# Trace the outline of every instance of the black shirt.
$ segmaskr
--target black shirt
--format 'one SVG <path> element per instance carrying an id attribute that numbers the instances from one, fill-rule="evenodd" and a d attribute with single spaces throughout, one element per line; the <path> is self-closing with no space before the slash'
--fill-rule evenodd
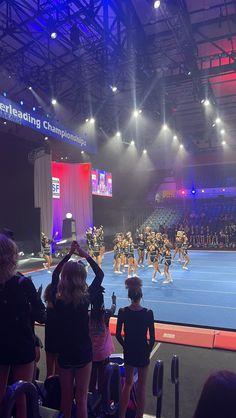
<path id="1" fill-rule="evenodd" d="M 29 363 L 35 359 L 35 338 L 33 328 L 33 324 L 35 320 L 41 323 L 45 321 L 45 308 L 43 303 L 37 293 L 32 280 L 19 274 L 18 274 L 9 279 L 5 284 L 0 285 L 0 335 L 2 336 L 0 340 L 0 364 L 11 364 L 13 365 Z"/>
<path id="2" fill-rule="evenodd" d="M 103 272 L 94 260 L 89 256 L 87 260 L 91 266 L 95 274 L 95 277 L 92 283 L 88 288 L 89 296 L 89 301 L 81 303 L 76 306 L 72 304 L 66 304 L 64 301 L 55 299 L 60 273 L 64 264 L 70 259 L 70 255 L 67 255 L 57 266 L 53 273 L 52 280 L 52 292 L 54 296 L 55 310 L 59 326 L 58 335 L 58 351 L 59 355 L 58 362 L 61 367 L 81 367 L 92 360 L 92 346 L 89 334 L 89 320 L 88 311 L 89 303 L 93 302 L 101 285 L 104 276 Z"/>
<path id="3" fill-rule="evenodd" d="M 133 310 L 128 307 L 126 307 L 119 310 L 116 333 L 116 338 L 123 347 L 124 351 L 124 360 L 126 364 L 135 367 L 146 367 L 149 363 L 150 354 L 155 342 L 154 321 L 152 310 L 147 310 L 145 307 L 140 310 Z M 150 339 L 149 344 L 147 338 L 147 333 L 149 329 Z M 121 335 L 122 327 L 124 327 L 124 339 Z"/>

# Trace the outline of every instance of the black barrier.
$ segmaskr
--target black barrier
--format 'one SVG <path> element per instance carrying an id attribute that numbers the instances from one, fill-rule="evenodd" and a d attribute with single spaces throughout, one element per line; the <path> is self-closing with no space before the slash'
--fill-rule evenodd
<path id="1" fill-rule="evenodd" d="M 102 412 L 104 417 L 117 416 L 119 412 L 120 396 L 120 369 L 118 364 L 111 363 L 106 366 L 104 377 L 105 385 L 103 386 L 102 399 Z"/>
<path id="2" fill-rule="evenodd" d="M 12 414 L 12 411 L 17 400 L 20 396 L 25 395 L 27 404 L 27 416 L 31 418 L 40 418 L 38 400 L 38 396 L 37 391 L 35 387 L 32 383 L 20 381 L 12 385 L 7 388 L 7 391 L 2 404 L 1 416 L 5 418 L 11 418 Z"/>
<path id="3" fill-rule="evenodd" d="M 174 355 L 172 359 L 171 368 L 171 381 L 175 386 L 175 418 L 179 418 L 179 360 L 178 356 Z"/>
<path id="4" fill-rule="evenodd" d="M 152 387 L 153 397 L 154 395 L 157 399 L 156 408 L 156 418 L 161 418 L 162 403 L 163 387 L 163 386 L 164 366 L 162 361 L 161 360 L 157 360 L 157 361 L 154 368 L 153 377 L 153 383 Z"/>

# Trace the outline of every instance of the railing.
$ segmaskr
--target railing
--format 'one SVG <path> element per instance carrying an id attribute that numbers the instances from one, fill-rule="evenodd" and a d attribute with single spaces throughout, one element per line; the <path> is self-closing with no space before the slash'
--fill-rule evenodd
<path id="1" fill-rule="evenodd" d="M 152 387 L 153 395 L 157 399 L 156 408 L 156 418 L 161 418 L 162 402 L 163 390 L 163 386 L 164 366 L 162 360 L 158 360 L 155 365 L 153 375 L 153 383 Z"/>

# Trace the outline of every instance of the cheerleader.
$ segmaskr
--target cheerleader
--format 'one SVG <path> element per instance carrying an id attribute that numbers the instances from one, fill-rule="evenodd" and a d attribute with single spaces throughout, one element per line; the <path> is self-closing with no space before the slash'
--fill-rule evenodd
<path id="1" fill-rule="evenodd" d="M 180 236 L 179 232 L 181 231 L 178 231 L 176 237 L 176 242 L 175 251 L 173 256 L 173 260 L 174 260 L 177 253 L 179 257 L 177 261 L 181 261 L 182 246 L 183 242 L 182 237 L 182 233 Z"/>
<path id="2" fill-rule="evenodd" d="M 121 260 L 122 252 L 121 243 L 119 241 L 115 244 L 114 249 L 114 273 L 118 274 L 122 274 L 121 269 Z"/>
<path id="3" fill-rule="evenodd" d="M 144 235 L 142 234 L 141 233 L 138 237 L 138 267 L 144 267 L 144 258 L 145 248 L 145 244 Z"/>
<path id="4" fill-rule="evenodd" d="M 149 249 L 150 259 L 153 265 L 153 271 L 152 278 L 152 282 L 157 282 L 156 278 L 157 270 L 161 275 L 161 271 L 160 271 L 158 259 L 159 259 L 159 252 L 158 248 L 155 243 L 155 241 L 154 241 L 149 245 Z"/>
<path id="5" fill-rule="evenodd" d="M 96 236 L 97 235 L 93 236 L 92 245 L 92 257 L 96 262 L 99 266 L 101 269 L 102 258 L 100 252 L 100 246 Z"/>
<path id="6" fill-rule="evenodd" d="M 163 281 L 163 285 L 164 284 L 172 283 L 173 281 L 171 274 L 169 270 L 171 263 L 171 257 L 172 259 L 170 247 L 167 244 L 164 248 L 164 254 L 163 252 L 164 260 L 164 270 L 165 280 Z"/>
<path id="7" fill-rule="evenodd" d="M 188 270 L 188 267 L 187 267 L 190 261 L 190 259 L 188 253 L 188 248 L 190 248 L 189 244 L 188 243 L 188 239 L 186 235 L 184 235 L 184 240 L 182 248 L 182 252 L 184 260 L 184 262 L 183 269 Z"/>
<path id="8" fill-rule="evenodd" d="M 43 251 L 43 255 L 45 260 L 45 263 L 43 263 L 44 268 L 47 268 L 49 273 L 50 273 L 50 269 L 52 264 L 52 247 L 51 249 L 52 244 L 55 240 L 58 234 L 58 232 L 57 231 L 52 239 L 48 238 L 42 231 L 41 236 L 41 243 Z"/>
<path id="9" fill-rule="evenodd" d="M 134 246 L 132 237 L 129 237 L 128 244 L 128 278 L 132 277 L 131 273 L 131 271 L 134 276 L 136 275 L 136 266 L 137 268 L 136 260 L 134 254 Z"/>

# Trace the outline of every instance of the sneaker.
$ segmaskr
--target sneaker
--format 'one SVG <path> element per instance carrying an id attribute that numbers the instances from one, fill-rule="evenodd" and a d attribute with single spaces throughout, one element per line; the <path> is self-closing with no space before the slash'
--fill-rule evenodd
<path id="1" fill-rule="evenodd" d="M 151 265 L 148 265 L 148 268 L 152 268 L 153 267 L 152 263 Z"/>
<path id="2" fill-rule="evenodd" d="M 138 263 L 137 267 L 141 267 Z"/>
<path id="3" fill-rule="evenodd" d="M 188 267 L 183 266 L 183 269 L 188 270 Z"/>
<path id="4" fill-rule="evenodd" d="M 161 272 L 161 276 L 164 276 L 164 272 Z"/>
<path id="5" fill-rule="evenodd" d="M 120 273 L 118 271 L 114 271 L 115 274 Z"/>
<path id="6" fill-rule="evenodd" d="M 128 278 L 132 278 L 132 276 L 130 275 L 128 275 Z"/>
<path id="7" fill-rule="evenodd" d="M 158 281 L 154 278 L 152 278 L 152 282 L 156 283 Z"/>
<path id="8" fill-rule="evenodd" d="M 162 282 L 164 283 L 162 284 L 167 284 L 171 282 L 167 280 L 166 280 Z"/>
<path id="9" fill-rule="evenodd" d="M 51 274 L 51 271 L 49 270 L 47 270 L 47 273 Z"/>
<path id="10" fill-rule="evenodd" d="M 115 273 L 122 274 L 123 274 L 122 271 L 118 271 Z"/>
<path id="11" fill-rule="evenodd" d="M 123 266 L 127 268 L 128 266 L 128 264 L 126 264 Z"/>

